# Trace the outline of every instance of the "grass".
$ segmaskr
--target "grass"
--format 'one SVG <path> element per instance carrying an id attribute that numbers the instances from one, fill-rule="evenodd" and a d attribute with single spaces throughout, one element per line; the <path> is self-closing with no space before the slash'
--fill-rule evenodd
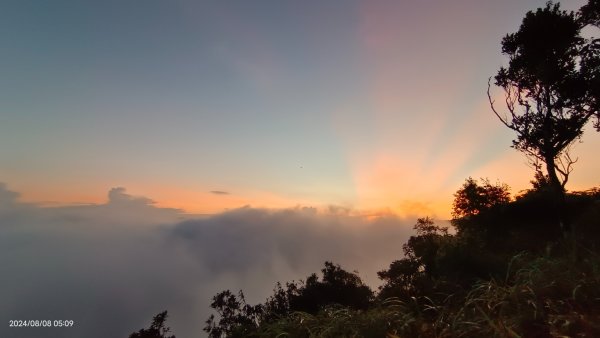
<path id="1" fill-rule="evenodd" d="M 489 280 L 477 282 L 470 290 L 447 295 L 438 303 L 427 297 L 413 297 L 407 301 L 392 298 L 380 302 L 369 310 L 361 311 L 335 306 L 326 308 L 315 315 L 297 312 L 271 323 L 261 325 L 258 336 L 271 337 L 434 337 L 440 338 L 460 337 L 600 337 L 600 258 L 595 254 L 586 254 L 577 264 L 567 257 L 532 256 L 525 254 L 519 254 L 510 261 L 504 280 Z"/>

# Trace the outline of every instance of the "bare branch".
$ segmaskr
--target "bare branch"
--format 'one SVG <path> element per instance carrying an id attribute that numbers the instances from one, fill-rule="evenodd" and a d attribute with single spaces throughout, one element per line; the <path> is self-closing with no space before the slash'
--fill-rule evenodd
<path id="1" fill-rule="evenodd" d="M 488 85 L 487 94 L 491 109 L 501 122 L 507 127 L 511 129 L 515 130 L 514 127 L 509 124 L 507 119 L 506 118 L 502 118 L 497 111 L 494 106 L 494 101 L 491 96 L 490 92 L 491 86 L 491 76 L 488 80 Z"/>
<path id="2" fill-rule="evenodd" d="M 573 160 L 570 154 L 570 147 L 567 147 L 561 155 L 557 157 L 556 162 L 555 168 L 562 177 L 563 178 L 561 184 L 564 189 L 569 179 L 569 176 L 573 169 L 573 165 L 579 160 L 577 158 Z"/>

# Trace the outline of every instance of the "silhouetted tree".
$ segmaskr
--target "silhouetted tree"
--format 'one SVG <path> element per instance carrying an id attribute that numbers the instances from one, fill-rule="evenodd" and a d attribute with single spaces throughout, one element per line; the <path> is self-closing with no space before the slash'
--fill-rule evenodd
<path id="1" fill-rule="evenodd" d="M 590 106 L 593 111 L 595 111 L 595 127 L 597 131 L 600 131 L 600 38 L 595 37 L 591 39 L 587 45 L 583 49 L 583 63 L 582 68 L 584 69 L 586 76 L 586 80 L 589 84 L 588 86 L 590 90 Z M 600 28 L 600 0 L 590 0 L 587 4 L 582 7 L 579 12 L 579 21 L 582 26 L 595 26 L 596 28 Z"/>
<path id="2" fill-rule="evenodd" d="M 226 290 L 214 296 L 210 307 L 217 311 L 219 317 L 218 321 L 212 313 L 206 321 L 206 325 L 203 330 L 208 333 L 210 338 L 231 337 L 246 337 L 257 328 L 263 311 L 261 305 L 252 306 L 246 303 L 242 290 L 236 295 L 228 290 Z"/>
<path id="3" fill-rule="evenodd" d="M 290 294 L 289 303 L 291 311 L 301 311 L 311 313 L 316 313 L 326 305 L 337 304 L 345 306 L 354 309 L 366 309 L 369 305 L 373 298 L 373 292 L 361 279 L 355 271 L 354 273 L 346 271 L 338 265 L 331 262 L 325 262 L 325 266 L 322 270 L 322 278 L 320 281 L 316 274 L 309 275 L 304 284 L 297 288 L 296 292 Z"/>
<path id="4" fill-rule="evenodd" d="M 384 299 L 393 296 L 404 296 L 405 298 L 413 293 L 415 285 L 420 273 L 421 263 L 414 259 L 410 258 L 402 258 L 391 263 L 387 270 L 384 270 L 377 272 L 378 277 L 385 283 L 380 289 L 380 297 Z"/>
<path id="5" fill-rule="evenodd" d="M 167 335 L 170 331 L 170 327 L 165 327 L 165 323 L 167 316 L 167 311 L 164 311 L 153 317 L 153 321 L 149 329 L 141 329 L 137 332 L 131 334 L 128 338 L 175 338 L 175 335 Z"/>
<path id="6" fill-rule="evenodd" d="M 548 175 L 545 175 L 540 169 L 536 169 L 534 176 L 534 179 L 529 182 L 532 184 L 533 192 L 540 192 L 549 189 L 551 184 Z"/>
<path id="7" fill-rule="evenodd" d="M 448 234 L 447 228 L 440 227 L 436 226 L 433 220 L 428 217 L 423 218 L 419 218 L 414 228 L 417 232 L 417 236 L 412 236 L 408 239 L 407 243 L 403 245 L 403 249 L 405 256 L 419 263 L 419 266 L 426 275 L 431 276 L 435 275 L 435 261 L 437 253 L 443 243 L 444 239 Z"/>
<path id="8" fill-rule="evenodd" d="M 469 177 L 458 191 L 454 195 L 455 198 L 453 204 L 452 215 L 455 220 L 460 218 L 479 214 L 483 211 L 491 208 L 494 206 L 508 203 L 510 199 L 509 187 L 505 184 L 497 183 L 493 186 L 488 179 L 481 179 L 481 186 L 474 178 Z"/>
<path id="9" fill-rule="evenodd" d="M 204 329 L 212 338 L 223 337 L 248 337 L 256 334 L 260 325 L 278 320 L 294 312 L 306 312 L 314 315 L 327 306 L 335 304 L 357 310 L 367 309 L 374 297 L 372 290 L 363 282 L 356 272 L 347 272 L 338 265 L 331 262 L 325 262 L 321 279 L 314 273 L 307 277 L 305 282 L 287 282 L 285 288 L 278 282 L 273 294 L 265 303 L 252 306 L 247 304 L 242 291 L 236 295 L 227 290 L 214 296 L 211 306 L 218 313 L 218 318 L 212 315 L 207 320 Z"/>
<path id="10" fill-rule="evenodd" d="M 436 226 L 433 220 L 428 217 L 418 219 L 414 227 L 417 233 L 417 236 L 411 236 L 403 246 L 404 258 L 392 262 L 387 270 L 379 271 L 377 276 L 384 281 L 384 285 L 380 289 L 380 297 L 385 298 L 392 296 L 407 298 L 406 297 L 417 293 L 421 293 L 430 286 L 433 278 L 437 277 L 437 259 L 440 248 L 446 244 L 450 237 L 447 228 Z"/>
<path id="11" fill-rule="evenodd" d="M 561 10 L 558 4 L 547 3 L 545 7 L 527 13 L 518 32 L 506 35 L 502 41 L 502 53 L 509 57 L 509 67 L 500 69 L 495 77 L 495 84 L 504 90 L 507 114 L 501 114 L 496 108 L 488 87 L 489 100 L 493 111 L 503 124 L 517 133 L 517 137 L 513 142 L 513 147 L 523 152 L 535 161 L 539 160 L 545 162 L 545 169 L 552 189 L 558 194 L 564 194 L 564 189 L 576 160 L 569 156 L 569 146 L 582 135 L 583 128 L 593 115 L 598 116 L 598 91 L 600 87 L 598 76 L 599 57 L 597 40 L 586 40 L 581 35 L 581 29 L 586 25 L 597 21 L 597 1 L 591 1 L 579 16 L 574 13 Z"/>
<path id="12" fill-rule="evenodd" d="M 579 18 L 583 25 L 592 25 L 600 28 L 600 0 L 589 0 L 587 5 L 582 6 L 579 12 Z"/>

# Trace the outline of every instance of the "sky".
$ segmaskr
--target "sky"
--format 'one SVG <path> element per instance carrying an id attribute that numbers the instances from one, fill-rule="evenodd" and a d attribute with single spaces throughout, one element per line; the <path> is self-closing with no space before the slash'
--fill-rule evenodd
<path id="1" fill-rule="evenodd" d="M 340 205 L 368 211 L 417 212 L 448 219 L 453 194 L 469 175 L 507 182 L 517 192 L 528 187 L 532 174 L 523 156 L 509 148 L 514 135 L 498 122 L 489 108 L 486 95 L 487 81 L 507 60 L 500 54 L 500 41 L 503 35 L 517 30 L 525 11 L 544 5 L 544 1 L 513 1 L 423 1 L 415 3 L 392 1 L 259 2 L 137 1 L 82 2 L 78 1 L 5 1 L 1 6 L 0 151 L 0 178 L 27 201 L 55 205 L 104 202 L 107 189 L 120 187 L 155 200 L 160 206 L 183 209 L 191 213 L 211 214 L 246 205 L 273 208 L 301 205 L 317 206 Z M 581 161 L 572 177 L 572 189 L 597 185 L 599 164 L 590 153 L 600 142 L 597 133 L 588 132 L 583 140 L 590 146 L 575 150 Z M 578 9 L 583 1 L 566 2 L 567 9 Z"/>
<path id="2" fill-rule="evenodd" d="M 349 270 L 358 269 L 371 286 L 378 283 L 375 274 L 399 255 L 417 217 L 431 216 L 441 221 L 449 218 L 454 193 L 469 176 L 508 183 L 513 193 L 529 188 L 533 173 L 524 156 L 510 147 L 514 135 L 491 113 L 486 92 L 488 78 L 508 62 L 499 49 L 502 36 L 517 30 L 526 11 L 545 5 L 546 0 L 370 1 L 206 1 L 158 0 L 54 1 L 10 0 L 0 2 L 0 183 L 0 262 L 4 269 L 0 282 L 0 318 L 73 317 L 79 325 L 74 330 L 44 331 L 44 336 L 123 336 L 149 324 L 150 317 L 168 308 L 175 334 L 195 337 L 207 314 L 210 297 L 224 288 L 243 288 L 251 301 L 263 301 L 276 282 L 302 278 L 319 269 L 325 260 L 333 260 Z M 566 188 L 578 191 L 600 185 L 599 134 L 589 127 L 572 154 L 579 159 Z M 2 325 L 0 336 L 39 337 L 39 331 L 11 331 Z M 565 9 L 577 10 L 585 1 L 562 1 Z M 500 101 L 500 91 L 491 92 Z"/>

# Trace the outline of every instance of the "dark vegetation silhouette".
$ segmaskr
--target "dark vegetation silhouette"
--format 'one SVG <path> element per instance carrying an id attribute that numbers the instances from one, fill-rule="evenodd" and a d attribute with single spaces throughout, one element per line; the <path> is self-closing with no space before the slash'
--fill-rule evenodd
<path id="1" fill-rule="evenodd" d="M 236 294 L 226 290 L 214 296 L 210 306 L 216 312 L 207 319 L 204 331 L 211 337 L 558 337 L 600 337 L 600 188 L 570 193 L 565 186 L 576 161 L 571 156 L 569 147 L 580 138 L 588 121 L 600 130 L 598 103 L 600 84 L 600 40 L 593 38 L 586 39 L 580 34 L 584 27 L 600 27 L 600 0 L 591 0 L 576 13 L 561 10 L 559 4 L 547 3 L 545 7 L 527 13 L 518 32 L 506 36 L 502 41 L 502 52 L 509 57 L 509 66 L 498 71 L 494 83 L 504 90 L 506 114 L 502 113 L 492 99 L 488 82 L 488 93 L 492 110 L 505 126 L 517 132 L 513 147 L 527 155 L 535 168 L 531 188 L 512 197 L 507 185 L 469 177 L 454 195 L 451 225 L 454 231 L 439 226 L 429 217 L 419 218 L 414 227 L 415 232 L 401 248 L 403 256 L 377 274 L 383 283 L 375 293 L 362 282 L 357 272 L 349 272 L 330 262 L 325 262 L 321 277 L 313 274 L 298 282 L 277 283 L 273 294 L 262 304 L 248 305 L 241 290 Z M 156 318 L 151 329 L 159 332 L 165 317 Z M 130 337 L 145 337 L 144 329 Z"/>
<path id="2" fill-rule="evenodd" d="M 137 332 L 131 334 L 128 338 L 175 338 L 175 335 L 168 335 L 170 328 L 165 326 L 167 315 L 167 310 L 160 313 L 153 317 L 153 321 L 151 325 L 148 329 L 141 329 Z"/>
<path id="3" fill-rule="evenodd" d="M 212 315 L 208 319 L 204 330 L 209 333 L 209 337 L 245 337 L 256 331 L 261 323 L 274 321 L 290 315 L 295 312 L 302 312 L 310 314 L 317 314 L 323 307 L 335 304 L 355 310 L 366 310 L 375 298 L 371 289 L 364 284 L 356 272 L 352 273 L 345 271 L 341 267 L 330 262 L 325 262 L 325 266 L 322 270 L 322 276 L 320 280 L 316 274 L 312 274 L 303 281 L 286 283 L 285 288 L 279 283 L 277 285 L 272 296 L 263 304 L 252 306 L 247 304 L 242 290 L 236 295 L 227 290 L 220 293 L 213 297 L 211 307 L 217 312 L 219 319 Z"/>
<path id="4" fill-rule="evenodd" d="M 375 294 L 361 280 L 356 272 L 351 273 L 327 261 L 320 278 L 314 273 L 302 281 L 276 285 L 274 292 L 263 304 L 248 305 L 241 290 L 237 295 L 228 290 L 215 295 L 211 304 L 216 313 L 209 318 L 204 329 L 210 337 L 478 337 L 486 336 L 511 337 L 600 336 L 600 199 L 600 189 L 567 193 L 567 206 L 576 216 L 573 221 L 581 226 L 577 243 L 583 252 L 577 262 L 569 258 L 570 247 L 559 231 L 549 231 L 547 225 L 557 216 L 548 207 L 549 199 L 545 192 L 534 187 L 512 198 L 505 184 L 490 184 L 489 180 L 478 181 L 468 178 L 455 195 L 452 224 L 455 234 L 444 227 L 437 226 L 432 218 L 419 218 L 414 227 L 415 232 L 402 247 L 404 257 L 393 262 L 377 274 L 383 283 Z"/>
<path id="5" fill-rule="evenodd" d="M 509 68 L 501 67 L 494 79 L 496 85 L 503 89 L 505 110 L 500 111 L 492 98 L 488 84 L 488 96 L 492 110 L 502 123 L 518 134 L 512 146 L 527 155 L 537 172 L 541 173 L 544 166 L 548 191 L 552 194 L 554 207 L 559 213 L 557 220 L 566 234 L 571 230 L 570 221 L 565 213 L 565 186 L 577 160 L 571 157 L 570 146 L 580 138 L 588 121 L 595 116 L 595 127 L 600 130 L 598 103 L 600 44 L 598 39 L 585 39 L 580 32 L 587 26 L 598 26 L 598 1 L 591 1 L 577 13 L 561 10 L 559 4 L 547 3 L 545 7 L 527 13 L 518 31 L 505 36 L 502 41 L 502 53 L 509 57 Z"/>

